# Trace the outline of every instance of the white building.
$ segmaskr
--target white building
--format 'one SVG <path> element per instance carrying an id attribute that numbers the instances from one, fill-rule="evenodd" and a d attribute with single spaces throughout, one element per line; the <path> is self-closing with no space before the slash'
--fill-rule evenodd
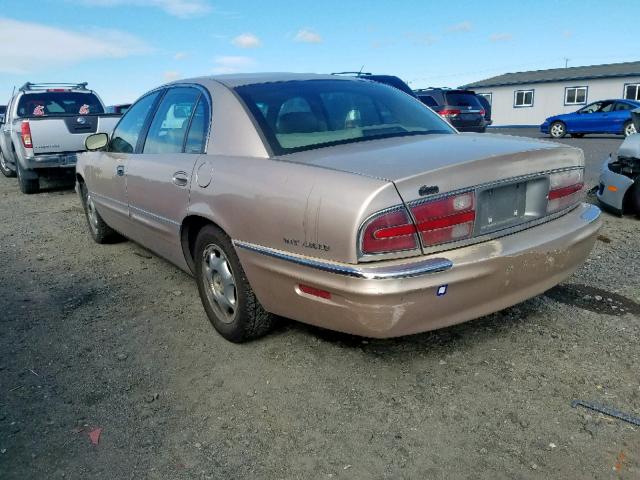
<path id="1" fill-rule="evenodd" d="M 469 84 L 464 86 L 486 97 L 492 105 L 492 114 L 493 126 L 538 126 L 548 117 L 553 115 L 573 112 L 585 105 L 599 100 L 623 98 L 640 100 L 640 61 L 623 63 L 511 73 L 501 75 Z"/>

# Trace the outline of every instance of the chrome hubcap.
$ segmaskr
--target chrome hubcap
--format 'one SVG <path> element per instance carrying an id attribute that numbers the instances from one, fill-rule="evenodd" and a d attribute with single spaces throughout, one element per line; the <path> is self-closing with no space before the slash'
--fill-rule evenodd
<path id="1" fill-rule="evenodd" d="M 563 135 L 564 133 L 564 128 L 562 125 L 556 124 L 551 127 L 551 133 L 554 137 L 558 137 Z"/>
<path id="2" fill-rule="evenodd" d="M 88 193 L 86 202 L 87 206 L 87 215 L 91 229 L 96 232 L 98 228 L 98 218 L 94 203 L 92 197 Z"/>
<path id="3" fill-rule="evenodd" d="M 636 133 L 636 129 L 634 124 L 629 124 L 626 128 L 625 134 L 628 136 Z"/>
<path id="4" fill-rule="evenodd" d="M 235 279 L 228 260 L 225 254 L 221 248 L 215 244 L 211 244 L 204 249 L 202 260 L 202 274 L 206 293 L 210 304 L 219 319 L 225 323 L 231 323 L 234 319 L 237 308 L 237 295 Z"/>

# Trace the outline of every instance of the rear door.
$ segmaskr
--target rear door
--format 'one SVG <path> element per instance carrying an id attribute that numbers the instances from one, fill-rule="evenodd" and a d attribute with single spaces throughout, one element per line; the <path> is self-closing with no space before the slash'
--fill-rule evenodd
<path id="1" fill-rule="evenodd" d="M 624 124 L 631 119 L 631 115 L 630 111 L 637 107 L 631 104 L 624 102 L 616 102 L 612 112 L 610 116 L 611 120 L 610 131 L 609 129 L 608 133 L 623 133 Z"/>
<path id="2" fill-rule="evenodd" d="M 158 107 L 148 129 L 144 143 L 139 154 L 131 156 L 127 162 L 127 193 L 131 219 L 136 226 L 134 239 L 151 249 L 171 260 L 177 261 L 174 257 L 180 250 L 179 234 L 182 219 L 188 206 L 190 185 L 195 162 L 204 151 L 205 138 L 209 128 L 210 108 L 208 95 L 196 86 L 176 86 L 167 90 Z"/>

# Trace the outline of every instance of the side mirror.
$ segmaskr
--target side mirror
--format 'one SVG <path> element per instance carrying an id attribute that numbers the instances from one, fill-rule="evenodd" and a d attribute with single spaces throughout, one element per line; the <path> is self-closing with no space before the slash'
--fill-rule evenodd
<path id="1" fill-rule="evenodd" d="M 85 146 L 88 151 L 95 151 L 100 150 L 104 148 L 108 145 L 109 137 L 106 133 L 99 133 L 93 134 L 88 136 L 85 141 Z"/>

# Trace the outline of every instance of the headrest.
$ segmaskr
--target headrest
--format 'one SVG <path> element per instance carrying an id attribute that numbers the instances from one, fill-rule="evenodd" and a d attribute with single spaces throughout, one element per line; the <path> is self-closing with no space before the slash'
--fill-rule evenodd
<path id="1" fill-rule="evenodd" d="M 291 112 L 289 113 L 283 114 L 278 118 L 277 127 L 278 133 L 309 133 L 319 131 L 319 124 L 315 115 L 310 112 Z"/>

